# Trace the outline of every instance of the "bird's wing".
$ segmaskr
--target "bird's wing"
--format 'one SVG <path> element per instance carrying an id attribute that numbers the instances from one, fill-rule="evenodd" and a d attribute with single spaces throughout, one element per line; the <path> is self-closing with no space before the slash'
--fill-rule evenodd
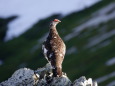
<path id="1" fill-rule="evenodd" d="M 51 57 L 52 51 L 51 46 L 48 40 L 46 41 L 42 44 L 42 50 L 45 57 L 48 61 L 48 62 L 51 61 Z"/>

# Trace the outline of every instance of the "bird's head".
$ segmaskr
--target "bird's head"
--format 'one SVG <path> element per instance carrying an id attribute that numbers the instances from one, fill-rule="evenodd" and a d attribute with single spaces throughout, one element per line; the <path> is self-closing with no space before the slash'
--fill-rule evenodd
<path id="1" fill-rule="evenodd" d="M 50 26 L 52 26 L 56 27 L 56 25 L 60 22 L 62 22 L 60 20 L 56 19 L 54 19 L 50 24 Z"/>

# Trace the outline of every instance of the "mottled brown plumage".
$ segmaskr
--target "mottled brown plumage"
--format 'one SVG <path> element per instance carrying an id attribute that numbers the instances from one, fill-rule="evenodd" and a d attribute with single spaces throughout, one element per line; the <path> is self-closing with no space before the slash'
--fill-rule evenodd
<path id="1" fill-rule="evenodd" d="M 54 77 L 61 76 L 62 76 L 62 64 L 65 54 L 66 47 L 63 41 L 59 35 L 56 29 L 56 25 L 61 21 L 57 19 L 55 19 L 51 22 L 50 27 L 50 29 L 49 34 L 46 40 L 43 44 L 42 48 L 43 50 L 43 54 L 44 54 L 46 59 L 47 59 L 50 64 L 51 62 L 51 64 L 53 68 L 53 75 Z"/>

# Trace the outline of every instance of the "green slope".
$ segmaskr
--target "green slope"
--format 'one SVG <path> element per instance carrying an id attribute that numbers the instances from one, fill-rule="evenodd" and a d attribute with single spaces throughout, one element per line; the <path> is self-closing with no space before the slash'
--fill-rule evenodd
<path id="1" fill-rule="evenodd" d="M 103 0 L 93 6 L 82 11 L 72 13 L 64 17 L 63 18 L 60 14 L 54 15 L 46 19 L 41 20 L 26 32 L 19 37 L 5 43 L 1 42 L 0 43 L 0 59 L 3 59 L 4 63 L 4 64 L 0 66 L 0 81 L 6 80 L 9 76 L 10 77 L 15 70 L 22 67 L 28 67 L 34 69 L 44 66 L 47 62 L 42 53 L 41 48 L 42 39 L 49 29 L 49 23 L 52 19 L 57 18 L 61 19 L 63 21 L 57 27 L 60 35 L 64 40 L 66 36 L 71 33 L 74 33 L 74 29 L 78 26 L 83 25 L 89 21 L 91 19 L 92 19 L 99 16 L 97 15 L 91 16 L 94 14 L 102 8 L 107 6 L 114 2 L 115 4 L 114 0 Z M 103 35 L 105 35 L 113 32 L 115 27 L 115 18 L 112 18 L 106 22 L 102 22 L 95 26 L 84 27 L 86 28 L 78 33 L 76 32 L 78 35 L 67 41 L 65 39 L 65 41 L 67 48 L 67 52 L 73 52 L 71 53 L 66 54 L 63 64 L 63 71 L 66 72 L 72 81 L 81 76 L 91 77 L 94 79 L 104 76 L 113 72 L 115 68 L 115 64 L 110 66 L 106 66 L 106 62 L 110 59 L 115 56 L 115 36 L 114 34 L 101 40 L 101 36 L 103 39 Z M 99 83 L 100 86 L 104 86 L 111 82 L 115 79 L 115 77 L 113 77 L 101 83 Z M 88 47 L 88 44 L 99 39 L 100 39 L 100 42 L 92 46 Z M 111 14 L 114 10 L 110 10 L 108 14 L 107 15 Z M 72 47 L 75 50 L 71 51 Z"/>

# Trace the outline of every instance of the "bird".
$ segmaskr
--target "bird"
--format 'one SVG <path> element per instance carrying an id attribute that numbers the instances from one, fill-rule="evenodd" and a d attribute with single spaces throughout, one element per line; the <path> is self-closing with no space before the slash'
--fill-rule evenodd
<path id="1" fill-rule="evenodd" d="M 55 20 L 51 21 L 49 31 L 49 33 L 45 41 L 43 42 L 42 46 L 42 50 L 45 57 L 51 65 L 52 67 L 53 76 L 56 77 L 61 77 L 62 75 L 62 62 L 63 62 L 66 50 L 66 46 L 64 42 L 59 35 L 57 29 L 56 28 L 57 24 L 61 22 L 59 19 L 53 19 Z"/>

